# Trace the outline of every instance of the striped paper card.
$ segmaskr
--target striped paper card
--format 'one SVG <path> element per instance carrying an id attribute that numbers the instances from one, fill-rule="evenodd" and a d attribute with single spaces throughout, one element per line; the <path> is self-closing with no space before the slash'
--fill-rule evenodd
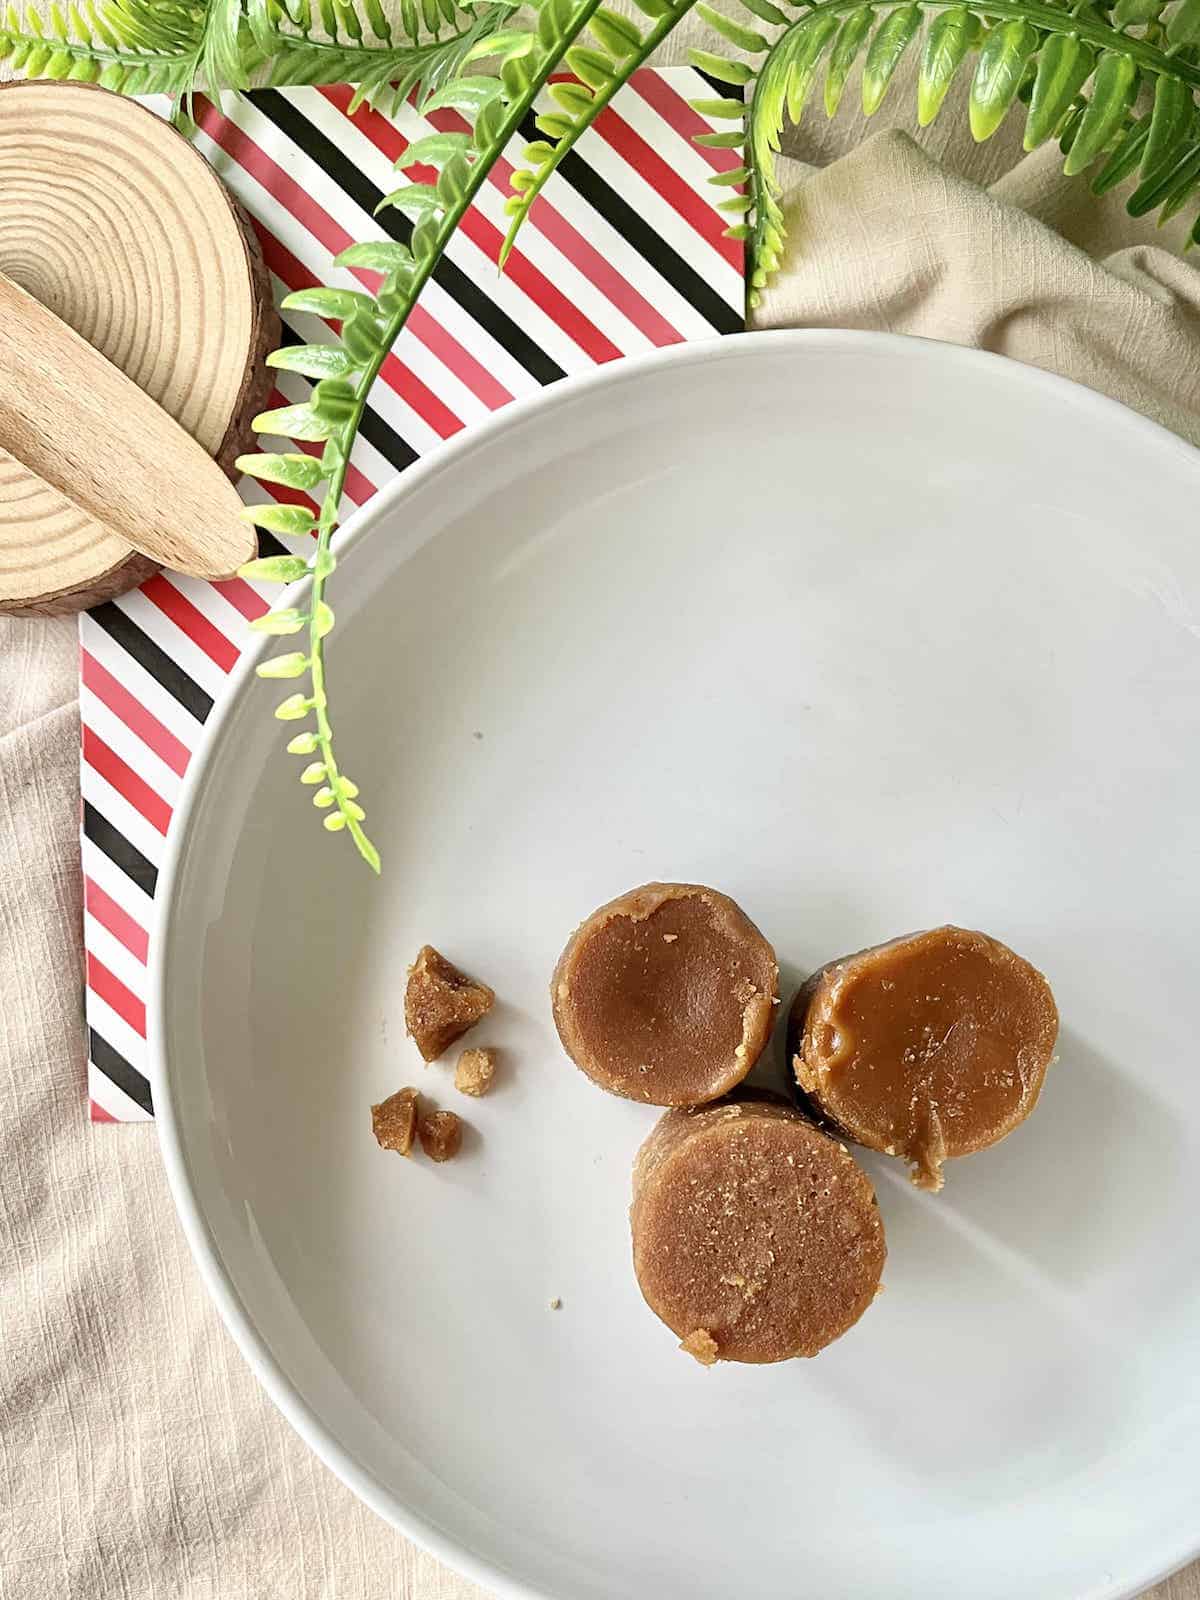
<path id="1" fill-rule="evenodd" d="M 721 236 L 729 218 L 715 208 L 730 193 L 707 184 L 708 176 L 740 166 L 739 151 L 698 149 L 691 137 L 709 126 L 686 102 L 714 91 L 698 72 L 676 68 L 639 71 L 565 160 L 530 214 L 502 277 L 495 268 L 507 220 L 502 210 L 513 163 L 535 131 L 530 121 L 464 221 L 377 381 L 353 452 L 343 516 L 420 455 L 509 400 L 597 364 L 670 344 L 742 330 L 742 246 Z M 152 1115 L 145 1042 L 146 962 L 156 914 L 156 877 L 184 773 L 248 636 L 247 623 L 265 611 L 277 590 L 238 579 L 212 584 L 161 573 L 134 592 L 81 617 L 82 825 L 91 1115 L 99 1121 L 143 1121 Z M 252 217 L 279 300 L 291 290 L 320 284 L 355 286 L 358 274 L 332 266 L 332 257 L 354 240 L 408 236 L 410 223 L 392 209 L 375 218 L 375 206 L 397 182 L 392 163 L 415 137 L 466 126 L 450 111 L 423 118 L 409 105 L 391 119 L 363 107 L 349 116 L 350 89 L 305 87 L 227 98 L 221 111 L 198 99 L 196 143 Z M 288 313 L 284 339 L 303 344 L 330 339 L 330 329 L 316 317 Z M 308 381 L 281 371 L 271 407 L 303 400 Z M 245 479 L 240 486 L 244 499 L 304 498 Z M 314 450 L 320 447 L 279 440 L 279 448 Z M 263 553 L 286 546 L 263 534 Z"/>

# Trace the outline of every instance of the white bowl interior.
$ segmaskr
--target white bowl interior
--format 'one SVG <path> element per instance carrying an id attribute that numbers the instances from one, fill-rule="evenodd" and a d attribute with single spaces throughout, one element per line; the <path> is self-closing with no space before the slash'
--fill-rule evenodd
<path id="1" fill-rule="evenodd" d="M 281 689 L 247 677 L 189 791 L 154 1019 L 165 1148 L 186 1225 L 225 1314 L 288 1416 L 375 1507 L 495 1588 L 568 1600 L 653 1594 L 661 1600 L 854 1596 L 1045 1600 L 1130 1593 L 1200 1543 L 1200 1110 L 1195 920 L 1200 897 L 1200 553 L 1195 455 L 1118 407 L 1021 367 L 941 346 L 820 333 L 741 340 L 601 376 L 493 424 L 369 510 L 337 578 L 330 662 L 340 756 L 359 782 L 386 868 L 380 883 L 321 830 L 270 714 Z M 953 1167 L 942 1197 L 916 1195 L 895 1164 L 868 1156 L 890 1240 L 885 1293 L 858 1326 L 814 1363 L 702 1371 L 642 1305 L 628 1260 L 629 1163 L 657 1113 L 600 1094 L 560 1054 L 549 1014 L 547 978 L 570 928 L 598 902 L 647 878 L 706 880 L 733 894 L 777 945 L 789 985 L 825 957 L 944 919 L 994 932 L 1048 972 L 1063 1014 L 1060 1056 L 1035 1117 L 1001 1146 Z M 494 985 L 502 1001 L 477 1037 L 504 1052 L 496 1090 L 478 1104 L 455 1095 L 447 1066 L 423 1068 L 402 1027 L 405 966 L 425 940 Z M 377 1150 L 368 1107 L 406 1082 L 468 1117 L 462 1158 L 441 1168 Z"/>

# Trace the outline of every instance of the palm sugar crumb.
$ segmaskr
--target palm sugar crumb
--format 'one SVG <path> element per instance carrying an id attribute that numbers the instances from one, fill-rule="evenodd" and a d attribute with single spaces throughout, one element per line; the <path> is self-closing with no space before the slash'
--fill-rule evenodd
<path id="1" fill-rule="evenodd" d="M 373 1133 L 381 1148 L 397 1152 L 406 1157 L 411 1155 L 416 1126 L 418 1093 L 414 1088 L 406 1087 L 400 1089 L 380 1103 L 371 1107 Z"/>
<path id="2" fill-rule="evenodd" d="M 679 1348 L 694 1357 L 696 1361 L 705 1366 L 711 1366 L 718 1361 L 718 1345 L 708 1330 L 701 1328 L 692 1331 L 681 1341 Z"/>
<path id="3" fill-rule="evenodd" d="M 427 1063 L 436 1060 L 491 1009 L 495 996 L 491 988 L 470 978 L 432 947 L 426 944 L 421 949 L 408 973 L 404 1007 L 406 1028 Z"/>
<path id="4" fill-rule="evenodd" d="M 461 1146 L 463 1126 L 461 1120 L 455 1113 L 446 1111 L 435 1111 L 424 1116 L 419 1120 L 418 1133 L 421 1145 L 426 1155 L 432 1160 L 439 1163 L 446 1161 L 457 1155 Z"/>
<path id="5" fill-rule="evenodd" d="M 495 1051 L 489 1048 L 473 1048 L 462 1051 L 457 1064 L 454 1082 L 459 1091 L 470 1096 L 479 1097 L 485 1094 L 491 1086 L 495 1069 Z"/>

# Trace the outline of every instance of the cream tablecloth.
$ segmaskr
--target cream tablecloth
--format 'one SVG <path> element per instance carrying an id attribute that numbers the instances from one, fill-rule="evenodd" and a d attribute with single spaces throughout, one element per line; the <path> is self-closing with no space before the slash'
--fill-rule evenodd
<path id="1" fill-rule="evenodd" d="M 302 1446 L 263 1397 L 206 1300 L 177 1228 L 150 1128 L 88 1127 L 84 1111 L 74 625 L 0 621 L 0 1596 L 5 1600 L 387 1600 L 464 1600 L 480 1592 L 419 1552 L 363 1508 Z M 917 146 L 901 131 L 872 135 L 848 112 L 832 128 L 811 118 L 794 141 L 787 172 L 794 241 L 786 270 L 762 307 L 760 324 L 853 326 L 916 333 L 997 349 L 1109 392 L 1200 444 L 1200 271 L 1170 252 L 1170 240 L 1058 177 L 1053 150 L 1021 160 L 1017 124 L 980 150 L 972 146 L 957 107 Z M 912 91 L 900 83 L 876 125 L 911 127 Z M 1154 1590 L 1159 1600 L 1200 1600 L 1200 1567 Z"/>

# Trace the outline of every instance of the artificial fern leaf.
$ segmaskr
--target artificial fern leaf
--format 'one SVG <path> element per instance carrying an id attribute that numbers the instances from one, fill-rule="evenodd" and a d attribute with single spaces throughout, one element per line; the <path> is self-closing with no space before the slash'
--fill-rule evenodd
<path id="1" fill-rule="evenodd" d="M 975 47 L 982 31 L 978 18 L 964 7 L 955 6 L 936 17 L 929 28 L 924 45 L 918 81 L 918 122 L 921 127 L 929 126 L 939 113 L 951 83 L 970 50 Z"/>
<path id="2" fill-rule="evenodd" d="M 423 114 L 442 109 L 452 109 L 470 116 L 476 116 L 492 101 L 501 95 L 502 87 L 497 79 L 485 77 L 474 76 L 454 79 L 446 84 L 428 99 L 422 106 Z"/>
<path id="3" fill-rule="evenodd" d="M 431 165 L 440 168 L 453 154 L 466 151 L 470 145 L 470 135 L 463 133 L 440 133 L 421 138 L 412 142 L 394 164 L 398 171 L 413 165 Z"/>
<path id="4" fill-rule="evenodd" d="M 1038 33 L 1022 18 L 1014 18 L 1002 23 L 992 30 L 982 45 L 969 99 L 969 120 L 973 137 L 981 142 L 989 138 L 998 128 L 1016 96 L 1029 61 L 1038 43 Z"/>
<path id="5" fill-rule="evenodd" d="M 1167 166 L 1174 164 L 1181 147 L 1192 133 L 1196 117 L 1191 89 L 1176 77 L 1162 75 L 1157 81 L 1150 125 L 1140 170 L 1144 179 L 1151 181 Z"/>
<path id="6" fill-rule="evenodd" d="M 1112 14 L 1113 25 L 1122 29 L 1153 22 L 1157 22 L 1165 6 L 1166 0 L 1118 0 Z"/>
<path id="7" fill-rule="evenodd" d="M 273 352 L 267 357 L 267 365 L 279 369 L 297 372 L 314 379 L 329 376 L 343 375 L 351 370 L 352 363 L 345 350 L 337 345 L 287 345 Z"/>
<path id="8" fill-rule="evenodd" d="M 870 33 L 875 19 L 875 13 L 871 5 L 865 5 L 850 13 L 842 23 L 830 55 L 824 87 L 824 102 L 827 116 L 832 118 L 838 110 L 848 76 Z"/>
<path id="9" fill-rule="evenodd" d="M 243 26 L 242 0 L 207 0 L 202 38 L 198 54 L 210 92 L 218 95 L 223 88 L 243 88 L 248 86 L 249 76 L 240 46 Z"/>
<path id="10" fill-rule="evenodd" d="M 565 60 L 567 66 L 585 85 L 594 90 L 603 88 L 615 77 L 616 64 L 611 56 L 599 51 L 576 45 L 566 53 Z"/>
<path id="11" fill-rule="evenodd" d="M 1135 190 L 1127 202 L 1127 210 L 1134 218 L 1146 215 L 1171 202 L 1175 211 L 1184 203 L 1193 191 L 1200 176 L 1200 145 L 1192 143 L 1184 146 L 1174 162 L 1154 177 L 1144 180 Z"/>
<path id="12" fill-rule="evenodd" d="M 922 23 L 920 5 L 912 4 L 895 10 L 881 22 L 869 45 L 862 73 L 862 107 L 865 115 L 870 116 L 879 108 L 901 59 Z"/>
<path id="13" fill-rule="evenodd" d="M 809 97 L 822 58 L 837 32 L 837 18 L 832 12 L 809 18 L 807 26 L 796 35 L 796 44 L 790 55 L 786 76 L 785 103 L 789 119 L 794 123 L 798 122 Z"/>
<path id="14" fill-rule="evenodd" d="M 241 512 L 242 518 L 256 526 L 280 535 L 301 536 L 310 533 L 315 520 L 314 512 L 304 507 L 274 503 L 244 506 Z"/>
<path id="15" fill-rule="evenodd" d="M 614 58 L 621 60 L 638 49 L 642 41 L 642 32 L 633 22 L 619 14 L 603 7 L 594 14 L 589 24 L 589 29 L 603 48 Z"/>
<path id="16" fill-rule="evenodd" d="M 1137 67 L 1131 57 L 1123 52 L 1107 51 L 1101 56 L 1095 75 L 1091 99 L 1080 120 L 1064 165 L 1064 170 L 1068 176 L 1084 171 L 1102 151 L 1120 127 L 1136 96 L 1139 78 Z"/>
<path id="17" fill-rule="evenodd" d="M 374 35 L 386 44 L 391 44 L 393 37 L 391 25 L 379 0 L 362 0 L 364 13 Z M 453 11 L 447 20 L 453 21 Z"/>
<path id="18" fill-rule="evenodd" d="M 1195 197 L 1195 193 L 1200 185 L 1194 173 L 1186 173 L 1165 199 L 1158 213 L 1158 227 L 1162 227 L 1165 222 L 1170 222 L 1176 212 L 1181 210 Z"/>
<path id="19" fill-rule="evenodd" d="M 523 29 L 510 29 L 499 31 L 473 45 L 464 55 L 464 65 L 489 56 L 499 56 L 522 55 L 528 53 L 534 48 L 535 42 L 533 35 Z"/>
<path id="20" fill-rule="evenodd" d="M 739 0 L 744 9 L 759 20 L 776 27 L 786 26 L 789 18 L 770 0 Z"/>
<path id="21" fill-rule="evenodd" d="M 305 441 L 318 441 L 327 439 L 331 430 L 325 421 L 319 418 L 308 404 L 295 404 L 261 413 L 253 419 L 251 426 L 254 432 Z"/>
<path id="22" fill-rule="evenodd" d="M 745 27 L 726 15 L 701 2 L 697 7 L 698 13 L 724 38 L 735 47 L 752 54 L 758 54 L 768 50 L 769 42 L 759 31 Z"/>
<path id="23" fill-rule="evenodd" d="M 712 174 L 708 177 L 707 182 L 711 185 L 719 187 L 733 187 L 745 184 L 751 177 L 749 169 L 742 167 Z"/>
<path id="24" fill-rule="evenodd" d="M 343 320 L 353 315 L 359 308 L 371 309 L 373 303 L 371 297 L 361 291 L 325 287 L 321 286 L 290 292 L 281 303 L 281 310 L 307 313 L 333 320 Z"/>
<path id="25" fill-rule="evenodd" d="M 243 0 L 244 12 L 251 35 L 261 51 L 267 56 L 272 52 L 276 29 L 276 24 L 269 0 Z"/>
<path id="26" fill-rule="evenodd" d="M 743 62 L 718 56 L 704 50 L 692 48 L 688 50 L 688 59 L 691 64 L 707 76 L 735 86 L 743 86 L 752 81 L 754 76 L 753 69 Z"/>
<path id="27" fill-rule="evenodd" d="M 579 84 L 567 82 L 557 82 L 550 85 L 549 93 L 568 115 L 574 118 L 585 117 L 591 112 L 595 97 L 588 89 Z"/>
<path id="28" fill-rule="evenodd" d="M 336 363 L 327 376 L 341 376 L 349 369 L 360 369 L 368 365 L 379 352 L 382 336 L 382 328 L 373 316 L 358 313 L 343 325 L 342 340 L 347 360 L 346 368 Z"/>
<path id="29" fill-rule="evenodd" d="M 409 270 L 413 259 L 410 249 L 399 241 L 382 240 L 358 243 L 347 247 L 334 258 L 334 265 L 341 267 L 365 268 L 386 273 Z"/>
<path id="30" fill-rule="evenodd" d="M 1024 149 L 1032 151 L 1055 134 L 1079 92 L 1095 68 L 1095 53 L 1073 33 L 1053 35 L 1046 40 L 1039 54 L 1024 136 Z"/>
<path id="31" fill-rule="evenodd" d="M 1180 176 L 1175 186 L 1160 207 L 1158 225 L 1161 227 L 1191 201 L 1200 186 L 1200 182 L 1193 170 L 1185 170 Z"/>
<path id="32" fill-rule="evenodd" d="M 1105 163 L 1090 185 L 1093 194 L 1101 196 L 1130 177 L 1140 166 L 1150 126 L 1150 115 L 1146 114 L 1128 127 L 1112 149 Z"/>
<path id="33" fill-rule="evenodd" d="M 1061 152 L 1065 158 L 1070 152 L 1087 106 L 1087 99 L 1081 96 L 1076 101 L 1060 126 L 1058 133 L 1058 143 Z"/>
<path id="34" fill-rule="evenodd" d="M 640 9 L 651 18 L 653 25 L 644 32 L 622 19 L 621 31 L 624 54 L 609 50 L 605 77 L 588 88 L 572 83 L 554 84 L 549 91 L 561 111 L 537 116 L 537 126 L 551 141 L 547 149 L 539 149 L 537 163 L 514 174 L 506 209 L 512 219 L 501 250 L 500 265 L 506 262 L 520 228 L 546 182 L 569 151 L 623 85 L 677 25 L 697 0 L 637 0 Z M 741 117 L 744 109 L 739 100 L 705 102 L 711 108 L 708 115 Z M 605 45 L 604 28 L 611 25 L 611 13 L 595 8 L 588 27 L 600 43 Z M 543 0 L 539 20 L 539 38 L 545 49 L 550 26 L 547 16 L 562 0 Z M 744 81 L 737 72 L 725 73 L 726 81 Z"/>
<path id="35" fill-rule="evenodd" d="M 422 184 L 407 184 L 386 195 L 375 208 L 377 212 L 391 206 L 414 219 L 442 209 L 442 203 L 436 186 Z"/>
<path id="36" fill-rule="evenodd" d="M 1200 0 L 1183 0 L 1167 23 L 1167 39 L 1169 44 L 1174 47 L 1190 45 L 1200 42 Z"/>
<path id="37" fill-rule="evenodd" d="M 235 463 L 238 470 L 260 481 L 277 483 L 302 491 L 310 490 L 321 480 L 323 474 L 320 462 L 310 456 L 296 453 L 272 452 L 239 456 Z M 305 574 L 306 567 L 304 561 L 298 557 L 282 556 L 261 559 L 251 564 L 256 568 L 254 576 L 273 581 L 290 581 Z M 291 562 L 293 566 L 289 573 L 260 569 L 268 562 Z"/>
<path id="38" fill-rule="evenodd" d="M 741 121 L 745 108 L 741 100 L 726 97 L 724 98 L 702 98 L 694 99 L 690 103 L 700 115 L 718 120 L 730 120 Z"/>
<path id="39" fill-rule="evenodd" d="M 444 207 L 448 209 L 456 205 L 464 198 L 470 182 L 471 172 L 471 165 L 466 155 L 461 152 L 453 154 L 442 168 L 436 186 L 439 199 Z"/>

